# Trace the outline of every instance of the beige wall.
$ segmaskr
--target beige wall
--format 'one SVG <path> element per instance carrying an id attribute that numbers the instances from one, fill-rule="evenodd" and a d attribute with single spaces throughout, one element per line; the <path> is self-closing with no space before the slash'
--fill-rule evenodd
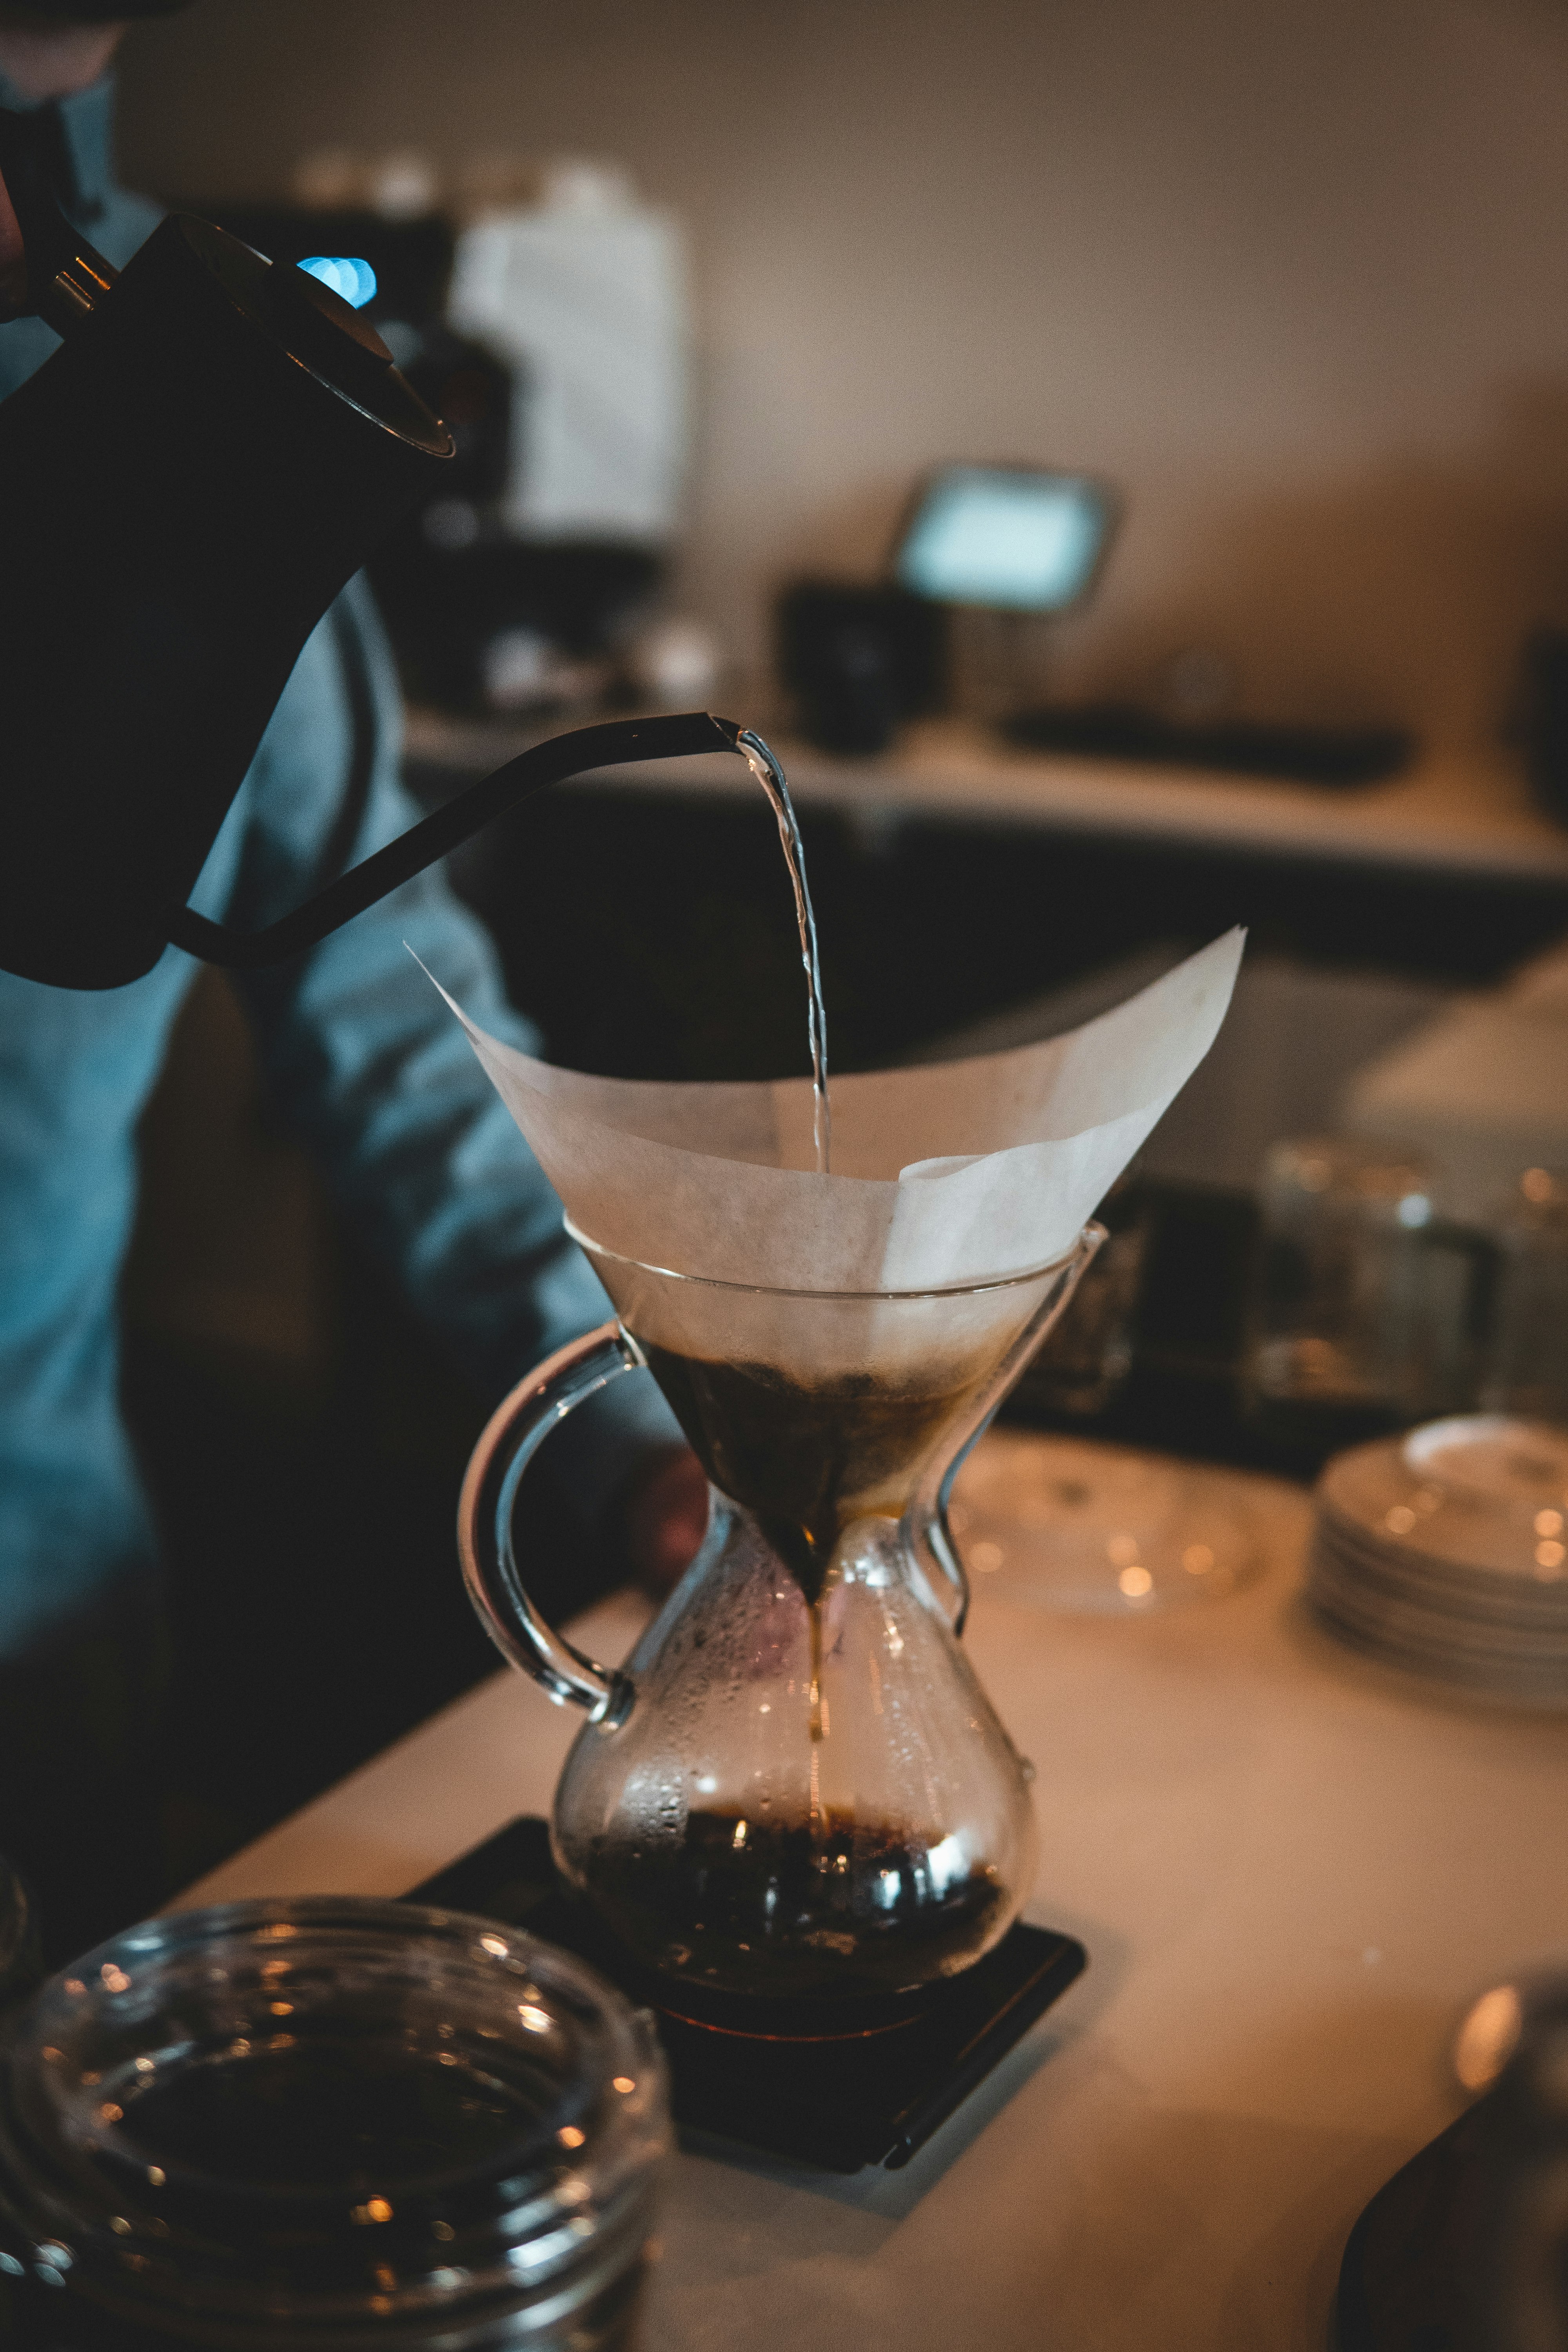
<path id="1" fill-rule="evenodd" d="M 1568 592 L 1568 8 L 1545 0 L 207 0 L 193 16 L 139 32 L 126 56 L 123 148 L 131 173 L 176 196 L 275 193 L 303 148 L 422 143 L 448 163 L 495 147 L 613 153 L 690 224 L 699 315 L 699 421 L 685 593 L 747 654 L 762 643 L 768 585 L 789 565 L 874 565 L 910 475 L 944 456 L 1015 457 L 1098 467 L 1126 486 L 1131 518 L 1097 606 L 1058 644 L 1062 682 L 1137 687 L 1181 646 L 1201 642 L 1234 660 L 1249 707 L 1328 716 L 1399 713 L 1459 740 L 1496 729 L 1521 627 Z"/>

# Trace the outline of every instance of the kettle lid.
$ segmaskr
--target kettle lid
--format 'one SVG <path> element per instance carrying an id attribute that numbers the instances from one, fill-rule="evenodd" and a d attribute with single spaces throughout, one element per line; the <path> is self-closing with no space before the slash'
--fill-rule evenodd
<path id="1" fill-rule="evenodd" d="M 455 453 L 451 436 L 397 371 L 391 352 L 368 321 L 327 286 L 292 265 L 274 263 L 230 234 L 192 215 L 174 214 L 165 219 L 142 253 L 154 249 L 183 315 L 191 304 L 193 321 L 212 296 L 328 390 L 419 453 L 440 459 Z M 27 305 L 65 338 L 113 302 L 120 274 L 76 229 L 59 207 L 51 169 L 48 110 L 26 115 L 0 109 L 0 171 L 21 231 L 26 263 Z M 138 280 L 147 278 L 146 263 L 132 267 Z"/>
<path id="2" fill-rule="evenodd" d="M 270 342 L 277 345 L 321 384 L 399 438 L 434 457 L 451 457 L 455 444 L 446 425 L 432 414 L 396 368 L 392 352 L 368 320 L 320 279 L 289 263 L 272 262 L 222 228 L 190 215 L 175 215 L 163 232 L 174 231 L 230 303 Z"/>

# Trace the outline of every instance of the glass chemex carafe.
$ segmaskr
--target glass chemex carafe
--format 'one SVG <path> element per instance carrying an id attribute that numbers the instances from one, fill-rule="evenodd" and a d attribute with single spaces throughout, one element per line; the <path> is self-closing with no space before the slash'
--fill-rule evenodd
<path id="1" fill-rule="evenodd" d="M 924 1291 L 858 1293 L 773 1289 L 679 1274 L 619 1256 L 569 1225 L 609 1292 L 619 1317 L 540 1366 L 498 1410 L 471 1459 L 459 1513 L 459 1545 L 471 1597 L 500 1648 L 552 1695 L 588 1712 L 556 1791 L 552 1836 L 558 1866 L 670 2004 L 735 2015 L 736 2001 L 820 2005 L 909 1996 L 973 1964 L 1005 1934 L 1031 1889 L 1036 1847 L 1029 1777 L 961 1649 L 966 1580 L 945 1525 L 944 1498 L 958 1464 L 1062 1308 L 1102 1234 L 1092 1225 L 1055 1262 L 993 1282 Z M 618 1375 L 647 1365 L 709 1472 L 710 1524 L 700 1553 L 620 1672 L 601 1667 L 564 1643 L 532 1610 L 512 1546 L 512 1510 L 524 1466 L 560 1417 Z"/>

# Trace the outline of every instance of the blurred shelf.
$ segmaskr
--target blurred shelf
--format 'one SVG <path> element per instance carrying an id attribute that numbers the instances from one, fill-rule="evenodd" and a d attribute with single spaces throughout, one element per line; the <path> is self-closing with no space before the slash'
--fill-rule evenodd
<path id="1" fill-rule="evenodd" d="M 1430 751 L 1400 775 L 1370 786 L 1346 789 L 1016 750 L 971 723 L 942 719 L 913 725 L 884 755 L 851 761 L 770 732 L 799 805 L 836 810 L 878 830 L 916 817 L 982 827 L 1020 827 L 1135 844 L 1395 869 L 1410 874 L 1525 885 L 1568 885 L 1568 834 L 1534 806 L 1521 768 L 1505 756 Z M 408 719 L 408 754 L 415 770 L 458 779 L 486 772 L 520 750 L 574 722 L 561 718 L 547 725 L 466 720 L 417 709 Z M 568 789 L 623 788 L 733 798 L 755 790 L 741 761 L 719 755 L 597 772 Z"/>

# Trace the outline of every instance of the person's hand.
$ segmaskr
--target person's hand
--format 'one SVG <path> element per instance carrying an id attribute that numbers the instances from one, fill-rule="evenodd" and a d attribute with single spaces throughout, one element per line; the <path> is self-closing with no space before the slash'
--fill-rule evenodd
<path id="1" fill-rule="evenodd" d="M 709 1514 L 708 1481 L 697 1457 L 690 1449 L 680 1445 L 660 1454 L 637 1476 L 623 1507 L 623 1522 L 626 1554 L 634 1577 L 643 1588 L 661 1597 L 672 1589 L 696 1553 L 706 1531 Z"/>

